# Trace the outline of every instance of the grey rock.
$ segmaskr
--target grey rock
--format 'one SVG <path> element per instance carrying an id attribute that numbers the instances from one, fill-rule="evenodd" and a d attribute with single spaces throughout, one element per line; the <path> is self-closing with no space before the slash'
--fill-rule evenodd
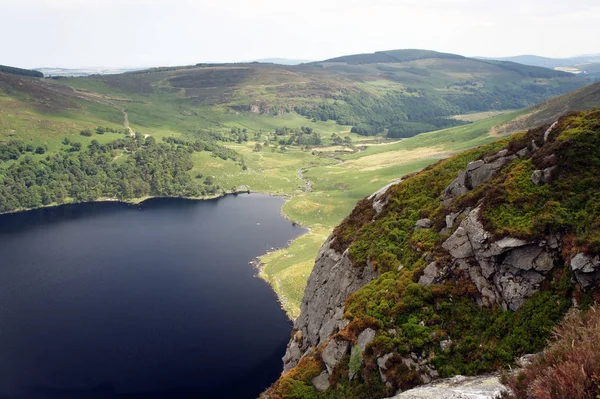
<path id="1" fill-rule="evenodd" d="M 517 158 L 517 155 L 509 155 L 508 150 L 504 149 L 493 155 L 482 160 L 475 161 L 468 164 L 466 170 L 460 171 L 457 177 L 447 186 L 442 194 L 442 201 L 444 206 L 447 207 L 451 204 L 453 199 L 477 187 L 494 175 L 495 172 L 506 165 L 511 161 Z M 529 149 L 525 148 L 526 152 Z M 521 156 L 525 156 L 523 153 Z"/>
<path id="2" fill-rule="evenodd" d="M 424 270 L 423 273 L 424 273 L 419 279 L 418 283 L 423 286 L 428 286 L 432 284 L 436 279 L 439 271 L 437 267 L 435 262 L 431 262 Z"/>
<path id="3" fill-rule="evenodd" d="M 443 248 L 448 250 L 453 257 L 460 259 L 474 256 L 475 250 L 479 250 L 487 240 L 490 235 L 483 229 L 483 225 L 478 221 L 479 208 L 476 208 L 470 212 L 457 229 L 442 245 Z"/>
<path id="4" fill-rule="evenodd" d="M 585 288 L 600 280 L 600 256 L 591 257 L 582 253 L 577 253 L 571 260 L 570 264 L 572 269 L 575 273 L 576 280 Z"/>
<path id="5" fill-rule="evenodd" d="M 398 179 L 390 183 L 378 190 L 367 198 L 373 201 L 372 206 L 376 213 L 379 214 L 387 204 L 387 201 L 382 198 L 387 192 L 389 188 L 398 184 L 402 182 L 402 179 Z"/>
<path id="6" fill-rule="evenodd" d="M 303 352 L 301 351 L 299 343 L 292 339 L 288 344 L 286 352 L 283 358 L 284 371 L 294 367 L 302 356 Z"/>
<path id="7" fill-rule="evenodd" d="M 445 219 L 446 223 L 446 228 L 448 229 L 452 229 L 456 220 L 459 215 L 459 213 L 451 213 L 445 216 L 447 217 Z"/>
<path id="8" fill-rule="evenodd" d="M 504 149 L 491 156 L 484 158 L 484 162 L 487 163 L 491 163 L 495 161 L 500 158 L 506 157 L 508 154 L 509 153 L 507 149 Z"/>
<path id="9" fill-rule="evenodd" d="M 349 342 L 340 340 L 340 341 L 332 339 L 325 348 L 322 353 L 322 359 L 326 366 L 328 373 L 331 374 L 334 368 L 339 362 L 347 352 L 349 347 Z"/>
<path id="10" fill-rule="evenodd" d="M 544 142 L 547 142 L 550 134 L 556 127 L 558 125 L 558 121 L 556 121 L 545 131 L 544 136 Z"/>
<path id="11" fill-rule="evenodd" d="M 484 306 L 500 305 L 506 309 L 518 310 L 527 298 L 539 291 L 541 282 L 545 279 L 546 274 L 554 267 L 552 249 L 547 245 L 542 245 L 510 237 L 506 237 L 496 241 L 492 241 L 492 235 L 485 230 L 479 219 L 479 208 L 475 208 L 470 212 L 455 231 L 442 245 L 455 260 L 451 267 L 467 271 L 481 295 L 479 303 Z M 437 278 L 434 273 L 436 269 L 429 268 L 419 282 L 425 284 L 430 284 Z M 550 237 L 550 241 L 557 241 L 556 237 Z"/>
<path id="12" fill-rule="evenodd" d="M 474 377 L 465 377 L 459 376 L 448 379 L 440 380 L 431 384 L 419 386 L 419 387 L 402 392 L 389 399 L 494 399 L 499 397 L 503 392 L 507 392 L 507 388 L 501 384 L 498 376 L 494 375 L 486 375 Z"/>
<path id="13" fill-rule="evenodd" d="M 415 230 L 426 229 L 427 229 L 431 228 L 434 224 L 434 223 L 431 219 L 427 218 L 423 218 L 425 219 L 419 219 L 415 224 Z"/>
<path id="14" fill-rule="evenodd" d="M 512 267 L 523 270 L 529 270 L 533 269 L 539 271 L 550 271 L 553 267 L 553 258 L 541 247 L 534 244 L 517 248 L 509 252 L 503 261 L 503 264 L 509 267 Z"/>
<path id="15" fill-rule="evenodd" d="M 324 371 L 316 377 L 314 377 L 311 381 L 313 385 L 318 392 L 322 392 L 326 390 L 330 387 L 329 376 L 329 374 L 325 371 Z"/>
<path id="16" fill-rule="evenodd" d="M 452 256 L 459 259 L 470 257 L 474 255 L 473 249 L 469 238 L 467 230 L 460 225 L 456 230 L 442 245 L 443 248 L 449 251 Z"/>
<path id="17" fill-rule="evenodd" d="M 535 170 L 532 174 L 530 178 L 531 182 L 535 185 L 541 185 L 543 182 L 543 174 L 542 170 Z"/>
<path id="18" fill-rule="evenodd" d="M 573 271 L 579 271 L 585 273 L 591 273 L 596 271 L 600 266 L 600 257 L 598 256 L 593 258 L 589 256 L 582 253 L 578 253 L 578 254 L 574 256 L 571 260 L 570 264 Z"/>
<path id="19" fill-rule="evenodd" d="M 523 271 L 519 269 L 502 267 L 499 273 L 494 276 L 494 282 L 501 292 L 504 303 L 504 307 L 516 311 L 522 306 L 526 299 L 539 290 L 539 284 L 545 279 L 544 275 L 534 271 Z"/>
<path id="20" fill-rule="evenodd" d="M 372 342 L 376 335 L 376 331 L 370 328 L 367 328 L 360 333 L 357 338 L 357 344 L 352 347 L 351 352 L 351 360 L 359 353 L 361 360 L 361 366 L 363 359 L 362 355 L 365 350 L 367 345 Z M 349 380 L 352 380 L 355 375 L 355 371 L 350 370 L 349 375 Z"/>
<path id="21" fill-rule="evenodd" d="M 440 348 L 443 350 L 449 349 L 452 346 L 453 342 L 452 340 L 448 339 L 449 340 L 444 340 L 440 341 Z"/>
<path id="22" fill-rule="evenodd" d="M 370 328 L 368 328 L 364 330 L 358 335 L 357 341 L 357 345 L 360 349 L 363 353 L 367 345 L 373 341 L 376 335 L 376 331 Z"/>
<path id="23" fill-rule="evenodd" d="M 388 353 L 383 356 L 377 359 L 377 363 L 380 375 L 382 382 L 386 383 L 387 382 L 387 378 L 385 374 L 385 373 L 388 369 L 386 365 L 388 360 L 393 357 L 394 353 Z"/>
<path id="24" fill-rule="evenodd" d="M 469 190 L 466 185 L 466 172 L 460 171 L 457 177 L 444 189 L 443 196 L 444 206 L 449 206 L 453 198 L 457 197 L 468 192 Z"/>
<path id="25" fill-rule="evenodd" d="M 516 153 L 519 158 L 523 158 L 528 156 L 530 153 L 530 152 L 528 148 L 529 147 L 525 147 L 520 150 L 516 152 Z"/>
<path id="26" fill-rule="evenodd" d="M 477 169 L 486 164 L 485 163 L 483 160 L 478 160 L 476 161 L 470 162 L 467 166 L 466 170 L 469 172 Z"/>

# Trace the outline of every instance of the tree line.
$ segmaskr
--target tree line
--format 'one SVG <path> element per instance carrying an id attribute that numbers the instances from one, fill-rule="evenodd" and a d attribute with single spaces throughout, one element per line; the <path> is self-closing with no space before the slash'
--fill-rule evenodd
<path id="1" fill-rule="evenodd" d="M 7 148 L 11 151 L 17 151 L 19 156 L 12 155 L 13 163 L 4 169 L 0 168 L 0 212 L 6 212 L 15 210 L 69 202 L 86 202 L 104 198 L 113 198 L 124 200 L 152 196 L 176 196 L 195 197 L 214 193 L 220 188 L 211 184 L 200 185 L 191 177 L 189 172 L 193 167 L 192 152 L 217 150 L 217 156 L 237 159 L 237 154 L 215 143 L 196 141 L 192 142 L 168 137 L 163 143 L 157 143 L 153 137 L 144 138 L 138 134 L 134 137 L 127 137 L 104 144 L 94 140 L 85 149 L 78 143 L 76 152 L 72 150 L 74 142 L 62 143 L 71 146 L 69 150 L 48 155 L 42 159 L 38 159 L 15 143 L 2 144 L 0 148 Z M 125 161 L 114 162 L 120 156 L 125 156 Z"/>

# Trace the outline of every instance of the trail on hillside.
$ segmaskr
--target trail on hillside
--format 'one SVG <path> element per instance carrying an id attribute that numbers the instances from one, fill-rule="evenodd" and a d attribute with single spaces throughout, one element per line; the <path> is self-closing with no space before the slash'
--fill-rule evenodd
<path id="1" fill-rule="evenodd" d="M 129 124 L 129 120 L 127 111 L 123 107 L 119 107 L 123 113 L 124 117 L 124 124 L 125 128 L 129 131 L 130 136 L 135 137 L 135 133 Z"/>
<path id="2" fill-rule="evenodd" d="M 298 170 L 298 178 L 304 182 L 305 184 L 304 188 L 302 189 L 306 192 L 312 192 L 312 182 L 304 177 L 304 172 L 310 168 L 311 167 L 305 167 L 307 168 L 302 168 Z"/>
<path id="3" fill-rule="evenodd" d="M 124 120 L 123 125 L 128 130 L 130 137 L 135 137 L 135 131 L 130 127 L 128 114 L 125 108 L 121 106 L 114 103 L 111 98 L 109 98 L 106 96 L 98 93 L 86 92 L 82 91 L 72 88 L 75 93 L 81 98 L 89 101 L 93 101 L 99 103 L 112 106 L 113 107 L 120 110 L 123 114 Z M 147 133 L 144 137 L 148 137 Z M 125 100 L 123 99 L 116 99 L 119 100 Z"/>
<path id="4" fill-rule="evenodd" d="M 303 167 L 297 171 L 298 177 L 301 181 L 302 180 L 305 184 L 303 188 L 303 191 L 307 192 L 311 192 L 313 191 L 312 187 L 312 183 L 309 179 L 304 176 L 304 173 L 317 165 L 313 165 L 311 166 Z M 329 165 L 332 166 L 339 166 L 343 164 L 344 164 L 344 160 L 341 159 L 334 156 L 327 156 L 327 158 L 337 161 L 337 164 L 333 165 Z"/>

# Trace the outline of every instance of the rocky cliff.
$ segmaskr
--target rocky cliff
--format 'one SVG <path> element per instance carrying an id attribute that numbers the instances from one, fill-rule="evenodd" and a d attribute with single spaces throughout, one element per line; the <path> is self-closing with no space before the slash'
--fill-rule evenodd
<path id="1" fill-rule="evenodd" d="M 316 260 L 284 360 L 283 376 L 263 395 L 269 398 L 381 398 L 442 377 L 483 374 L 512 364 L 517 357 L 543 349 L 550 330 L 571 306 L 586 306 L 597 298 L 600 276 L 600 110 L 568 115 L 555 123 L 450 158 L 392 184 L 360 202 L 326 242 Z"/>

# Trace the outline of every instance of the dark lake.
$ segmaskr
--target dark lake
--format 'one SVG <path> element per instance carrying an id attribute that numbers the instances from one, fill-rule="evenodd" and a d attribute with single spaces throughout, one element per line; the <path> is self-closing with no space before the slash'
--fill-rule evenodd
<path id="1" fill-rule="evenodd" d="M 149 200 L 138 206 L 115 203 L 103 203 L 71 205 L 0 216 L 0 398 L 254 398 L 279 376 L 291 325 L 270 287 L 255 276 L 255 270 L 247 262 L 273 247 L 282 247 L 305 231 L 279 215 L 283 199 L 264 195 L 250 194 L 205 201 L 170 199 Z"/>

